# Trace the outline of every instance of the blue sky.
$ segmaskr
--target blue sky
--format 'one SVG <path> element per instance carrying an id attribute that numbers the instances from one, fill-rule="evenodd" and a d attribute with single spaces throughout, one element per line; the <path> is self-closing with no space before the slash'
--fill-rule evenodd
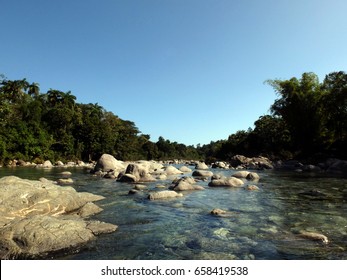
<path id="1" fill-rule="evenodd" d="M 97 103 L 122 118 L 134 122 L 142 133 L 151 134 L 151 140 L 156 141 L 160 137 L 186 144 L 204 144 L 225 138 L 239 130 L 247 130 L 262 115 L 267 113 L 276 96 L 272 88 L 263 82 L 268 79 L 299 77 L 305 72 L 315 72 L 322 80 L 326 74 L 335 71 L 346 71 L 347 61 L 347 1 L 341 0 L 141 0 L 2 0 L 0 7 L 1 38 L 0 43 L 0 72 L 10 80 L 26 78 L 30 82 L 39 82 L 42 93 L 51 88 L 72 92 L 80 103 Z"/>

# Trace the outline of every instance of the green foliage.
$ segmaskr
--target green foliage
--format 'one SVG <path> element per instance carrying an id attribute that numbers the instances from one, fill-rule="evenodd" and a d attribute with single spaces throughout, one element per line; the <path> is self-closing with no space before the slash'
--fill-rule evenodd
<path id="1" fill-rule="evenodd" d="M 347 74 L 341 71 L 327 74 L 322 84 L 314 73 L 303 73 L 300 79 L 294 77 L 288 80 L 270 80 L 266 82 L 274 88 L 278 96 L 270 109 L 271 115 L 261 116 L 254 124 L 254 129 L 242 130 L 230 135 L 227 140 L 220 140 L 206 145 L 188 146 L 159 137 L 156 143 L 152 142 L 149 135 L 142 134 L 133 122 L 122 119 L 110 112 L 105 111 L 100 105 L 76 103 L 76 98 L 72 93 L 51 89 L 41 94 L 38 83 L 29 83 L 26 79 L 11 81 L 0 75 L 0 163 L 12 159 L 40 162 L 48 158 L 53 161 L 82 159 L 86 161 L 97 159 L 102 153 L 109 153 L 122 160 L 130 160 L 147 159 L 151 160 L 166 159 L 203 159 L 207 161 L 226 160 L 237 154 L 243 154 L 247 156 L 256 156 L 260 154 L 274 158 L 279 157 L 289 158 L 293 156 L 309 157 L 318 154 L 339 157 L 347 157 L 346 149 L 347 139 Z"/>
<path id="2" fill-rule="evenodd" d="M 86 161 L 98 159 L 102 153 L 109 153 L 122 160 L 185 158 L 194 159 L 199 157 L 194 147 L 165 141 L 168 147 L 163 147 L 156 143 L 151 142 L 149 135 L 141 134 L 133 122 L 121 119 L 112 113 L 106 111 L 97 104 L 88 104 L 76 103 L 76 97 L 69 92 L 64 92 L 53 89 L 48 90 L 47 93 L 41 93 L 37 83 L 28 83 L 26 79 L 15 81 L 7 80 L 2 74 L 0 81 L 0 162 L 12 159 L 21 159 L 29 161 L 41 162 L 46 159 L 55 160 L 72 160 L 81 159 Z"/>

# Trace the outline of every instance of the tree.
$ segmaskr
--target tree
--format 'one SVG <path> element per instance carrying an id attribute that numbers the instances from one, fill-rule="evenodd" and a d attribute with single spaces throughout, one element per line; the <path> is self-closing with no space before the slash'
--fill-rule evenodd
<path id="1" fill-rule="evenodd" d="M 270 110 L 274 115 L 282 118 L 288 127 L 294 147 L 302 154 L 308 154 L 312 152 L 318 147 L 321 142 L 321 138 L 323 129 L 322 118 L 323 108 L 321 100 L 322 96 L 322 92 L 320 84 L 316 75 L 312 73 L 304 73 L 300 80 L 293 78 L 289 80 L 271 80 L 267 82 L 272 85 L 279 96 L 275 101 Z"/>

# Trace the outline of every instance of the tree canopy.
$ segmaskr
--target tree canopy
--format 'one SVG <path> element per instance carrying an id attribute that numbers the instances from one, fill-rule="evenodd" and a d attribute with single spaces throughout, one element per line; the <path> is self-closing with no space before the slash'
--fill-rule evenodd
<path id="1" fill-rule="evenodd" d="M 29 161 L 55 160 L 94 160 L 104 153 L 109 153 L 122 160 L 146 159 L 150 160 L 167 159 L 204 159 L 209 161 L 226 160 L 237 154 L 256 156 L 260 154 L 274 158 L 317 157 L 335 157 L 346 158 L 347 130 L 347 74 L 342 71 L 327 74 L 321 83 L 315 73 L 303 73 L 300 78 L 294 77 L 288 80 L 268 80 L 267 82 L 276 92 L 277 98 L 269 109 L 270 114 L 261 116 L 254 123 L 254 128 L 233 133 L 229 137 L 206 145 L 188 146 L 159 137 L 158 142 L 151 142 L 149 134 L 142 134 L 132 121 L 122 119 L 113 113 L 107 111 L 97 103 L 93 104 L 78 103 L 75 96 L 69 91 L 63 92 L 52 88 L 45 93 L 40 92 L 39 83 L 29 83 L 26 79 L 18 80 L 8 80 L 0 74 L 0 162 L 12 159 L 21 159 Z"/>

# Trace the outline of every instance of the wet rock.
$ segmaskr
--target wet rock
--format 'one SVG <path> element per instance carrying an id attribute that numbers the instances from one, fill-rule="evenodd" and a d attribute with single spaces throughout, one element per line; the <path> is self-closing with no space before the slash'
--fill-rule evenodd
<path id="1" fill-rule="evenodd" d="M 304 196 L 312 197 L 323 198 L 328 196 L 319 190 L 315 189 L 314 189 L 312 190 L 311 190 L 299 193 L 299 195 Z"/>
<path id="2" fill-rule="evenodd" d="M 182 197 L 183 195 L 174 191 L 168 191 L 169 190 L 165 191 L 155 192 L 149 194 L 148 199 L 151 200 L 156 200 L 167 199 L 171 198 Z"/>
<path id="3" fill-rule="evenodd" d="M 74 183 L 73 179 L 69 178 L 60 178 L 62 179 L 58 179 L 57 182 L 59 185 L 72 185 Z"/>
<path id="4" fill-rule="evenodd" d="M 324 235 L 319 233 L 304 231 L 300 231 L 298 235 L 300 237 L 311 240 L 316 241 L 318 241 L 326 244 L 330 242 L 329 241 L 328 238 Z"/>
<path id="5" fill-rule="evenodd" d="M 246 190 L 251 191 L 255 191 L 259 190 L 259 187 L 255 185 L 248 185 L 246 188 Z"/>
<path id="6" fill-rule="evenodd" d="M 62 177 L 63 178 L 70 178 L 72 175 L 72 173 L 68 171 L 63 171 L 65 172 L 61 172 L 60 174 Z"/>
<path id="7" fill-rule="evenodd" d="M 217 208 L 213 209 L 210 213 L 213 215 L 223 215 L 227 213 L 227 211 Z"/>

